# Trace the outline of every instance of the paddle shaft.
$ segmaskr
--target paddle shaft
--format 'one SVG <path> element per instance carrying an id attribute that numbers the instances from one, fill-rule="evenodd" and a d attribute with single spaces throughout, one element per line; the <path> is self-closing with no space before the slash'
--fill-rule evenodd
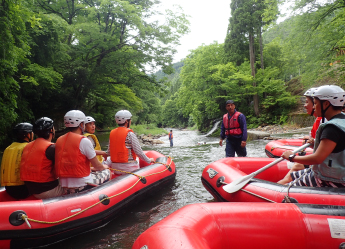
<path id="1" fill-rule="evenodd" d="M 264 171 L 278 163 L 285 159 L 281 157 L 281 158 L 278 159 L 265 166 L 254 172 L 250 174 L 237 179 L 229 184 L 228 184 L 224 186 L 223 187 L 224 190 L 229 193 L 233 193 L 237 191 L 247 184 L 251 179 L 260 173 Z M 301 151 L 310 146 L 310 144 L 308 143 L 300 147 L 293 151 L 293 154 L 297 153 L 297 152 Z"/>

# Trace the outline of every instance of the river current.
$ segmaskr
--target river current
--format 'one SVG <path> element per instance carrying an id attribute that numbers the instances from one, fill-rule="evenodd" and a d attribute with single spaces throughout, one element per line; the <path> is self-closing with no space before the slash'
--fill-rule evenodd
<path id="1" fill-rule="evenodd" d="M 160 190 L 156 195 L 145 200 L 137 204 L 136 207 L 130 209 L 120 217 L 112 221 L 107 226 L 74 237 L 51 246 L 48 248 L 81 249 L 101 249 L 106 248 L 123 249 L 127 249 L 131 248 L 136 238 L 144 231 L 151 226 L 185 205 L 194 203 L 213 202 L 214 198 L 206 191 L 201 182 L 201 175 L 204 168 L 212 162 L 225 157 L 225 145 L 219 146 L 219 138 L 206 137 L 195 131 L 173 129 L 174 141 L 174 145 L 171 149 L 167 135 L 159 139 L 165 143 L 159 145 L 148 147 L 143 147 L 144 150 L 155 150 L 167 156 L 172 156 L 177 169 L 176 179 L 173 185 Z M 247 142 L 247 157 L 266 157 L 264 150 L 267 140 L 256 140 Z"/>

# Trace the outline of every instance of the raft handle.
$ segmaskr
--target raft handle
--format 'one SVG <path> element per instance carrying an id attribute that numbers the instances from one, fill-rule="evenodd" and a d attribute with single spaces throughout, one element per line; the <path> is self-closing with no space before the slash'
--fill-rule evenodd
<path id="1" fill-rule="evenodd" d="M 108 196 L 104 194 L 100 194 L 102 195 L 99 195 L 99 199 L 102 204 L 104 205 L 108 205 L 110 202 L 110 200 Z"/>
<path id="2" fill-rule="evenodd" d="M 15 226 L 19 226 L 23 224 L 25 221 L 25 219 L 23 219 L 23 215 L 27 216 L 26 215 L 25 211 L 19 210 L 14 212 L 9 216 L 9 221 L 11 225 Z"/>

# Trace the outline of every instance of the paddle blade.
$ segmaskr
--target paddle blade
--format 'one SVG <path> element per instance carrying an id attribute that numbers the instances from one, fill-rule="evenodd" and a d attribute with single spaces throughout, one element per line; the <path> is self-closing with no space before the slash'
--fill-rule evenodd
<path id="1" fill-rule="evenodd" d="M 235 180 L 229 184 L 223 186 L 224 191 L 228 193 L 232 193 L 236 192 L 246 185 L 253 177 L 253 173 L 239 178 Z"/>

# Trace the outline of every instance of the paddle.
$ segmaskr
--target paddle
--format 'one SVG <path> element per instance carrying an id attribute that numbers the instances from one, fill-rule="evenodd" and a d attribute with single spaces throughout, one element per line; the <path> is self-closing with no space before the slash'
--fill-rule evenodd
<path id="1" fill-rule="evenodd" d="M 258 170 L 250 174 L 239 178 L 229 184 L 223 186 L 224 191 L 225 191 L 228 193 L 233 193 L 239 190 L 243 187 L 254 177 L 265 170 L 284 160 L 282 157 L 278 159 L 265 166 Z M 311 145 L 311 144 L 308 143 L 300 147 L 293 151 L 293 155 L 294 154 L 303 150 Z"/>

